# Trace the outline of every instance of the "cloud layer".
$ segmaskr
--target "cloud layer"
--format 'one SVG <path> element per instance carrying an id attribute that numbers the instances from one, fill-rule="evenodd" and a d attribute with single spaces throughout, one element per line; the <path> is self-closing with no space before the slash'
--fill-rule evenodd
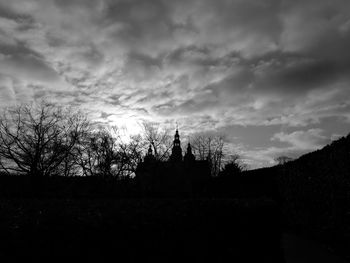
<path id="1" fill-rule="evenodd" d="M 167 123 L 179 122 L 184 133 L 215 129 L 228 134 L 229 142 L 254 167 L 272 165 L 275 155 L 292 152 L 301 153 L 321 147 L 335 134 L 347 134 L 350 120 L 350 52 L 350 3 L 346 0 L 262 0 L 239 0 L 225 1 L 195 0 L 187 1 L 143 0 L 16 0 L 10 1 L 0 0 L 0 104 L 6 105 L 16 102 L 37 100 L 48 98 L 59 103 L 78 106 L 84 110 L 97 122 L 125 125 L 137 131 L 137 122 L 146 119 Z"/>

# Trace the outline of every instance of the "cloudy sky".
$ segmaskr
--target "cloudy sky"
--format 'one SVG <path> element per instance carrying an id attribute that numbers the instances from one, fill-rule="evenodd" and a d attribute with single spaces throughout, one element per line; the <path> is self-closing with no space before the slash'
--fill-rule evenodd
<path id="1" fill-rule="evenodd" d="M 58 103 L 79 107 L 95 121 L 113 125 L 125 126 L 132 132 L 138 132 L 140 120 L 151 120 L 174 126 L 177 121 L 183 135 L 199 131 L 213 130 L 226 134 L 228 144 L 245 159 L 251 168 L 272 165 L 274 158 L 280 155 L 296 156 L 320 148 L 339 136 L 347 134 L 350 130 L 350 0 L 144 0 L 0 0 L 0 105 L 5 106 L 15 103 L 38 101 L 45 98 Z"/>

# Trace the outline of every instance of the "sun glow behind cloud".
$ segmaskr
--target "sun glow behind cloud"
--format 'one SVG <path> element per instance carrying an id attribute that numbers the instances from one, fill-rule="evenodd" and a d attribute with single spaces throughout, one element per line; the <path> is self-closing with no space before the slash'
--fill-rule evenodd
<path id="1" fill-rule="evenodd" d="M 127 142 L 130 138 L 130 136 L 134 136 L 142 133 L 142 130 L 141 121 L 137 119 L 132 117 L 128 118 L 118 117 L 111 116 L 111 118 L 109 118 L 109 125 L 113 127 L 113 126 L 118 127 L 119 132 L 120 131 L 119 135 L 120 135 L 122 140 Z"/>

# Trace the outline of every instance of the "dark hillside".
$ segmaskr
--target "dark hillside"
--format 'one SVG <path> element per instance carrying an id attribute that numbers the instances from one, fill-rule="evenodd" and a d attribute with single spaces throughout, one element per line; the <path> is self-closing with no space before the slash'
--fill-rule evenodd
<path id="1" fill-rule="evenodd" d="M 280 195 L 278 189 L 277 181 L 278 167 L 273 167 L 271 168 L 264 168 L 253 170 L 244 171 L 240 174 L 225 177 L 221 177 L 213 178 L 210 185 L 211 193 L 214 196 L 228 197 L 235 198 L 267 198 L 272 199 L 278 202 L 280 201 Z"/>
<path id="2" fill-rule="evenodd" d="M 267 170 L 276 177 L 280 194 L 283 201 L 283 207 L 285 222 L 288 227 L 298 231 L 305 232 L 324 240 L 327 243 L 345 252 L 350 256 L 346 251 L 350 251 L 350 134 L 348 136 L 333 142 L 322 149 L 302 156 L 296 160 Z"/>

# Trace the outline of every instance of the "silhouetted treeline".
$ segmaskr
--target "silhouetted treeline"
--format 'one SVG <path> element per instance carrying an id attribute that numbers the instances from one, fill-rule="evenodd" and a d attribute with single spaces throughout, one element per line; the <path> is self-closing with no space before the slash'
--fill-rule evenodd
<path id="1" fill-rule="evenodd" d="M 236 172 L 234 175 L 233 173 L 227 176 L 220 176 L 212 178 L 209 188 L 212 196 L 224 197 L 239 198 L 259 198 L 263 197 L 272 199 L 276 201 L 280 201 L 280 194 L 278 190 L 277 180 L 276 175 L 275 168 L 265 168 L 261 169 Z"/>
<path id="2" fill-rule="evenodd" d="M 65 176 L 97 176 L 107 178 L 113 177 L 118 178 L 133 176 L 149 146 L 153 149 L 154 156 L 157 161 L 164 161 L 168 160 L 172 145 L 172 141 L 169 129 L 164 129 L 157 123 L 145 122 L 140 126 L 141 130 L 140 134 L 123 140 L 120 131 L 115 127 L 103 126 L 92 122 L 82 113 L 70 108 L 66 108 L 45 102 L 37 104 L 24 104 L 6 109 L 0 115 L 0 173 L 10 175 L 28 175 L 32 177 Z M 198 160 L 209 160 L 212 175 L 218 175 L 224 164 L 223 159 L 224 155 L 223 151 L 224 143 L 222 136 L 206 134 L 195 134 L 192 139 L 192 145 Z"/>

